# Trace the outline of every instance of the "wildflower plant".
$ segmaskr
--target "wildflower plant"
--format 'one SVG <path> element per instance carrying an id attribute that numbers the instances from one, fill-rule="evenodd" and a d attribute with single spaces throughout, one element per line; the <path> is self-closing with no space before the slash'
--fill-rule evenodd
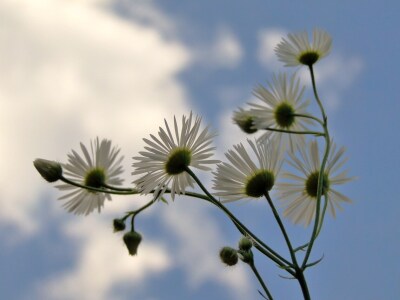
<path id="1" fill-rule="evenodd" d="M 89 149 L 81 143 L 81 154 L 73 150 L 68 156 L 68 163 L 64 164 L 44 159 L 36 159 L 33 164 L 42 177 L 49 182 L 61 182 L 55 186 L 65 193 L 60 199 L 69 212 L 87 215 L 95 210 L 100 211 L 106 199 L 111 200 L 111 195 L 152 195 L 151 200 L 140 208 L 127 212 L 113 221 L 114 232 L 124 232 L 123 240 L 130 255 L 138 255 L 142 236 L 135 228 L 136 216 L 153 205 L 184 195 L 205 201 L 223 212 L 239 232 L 240 238 L 237 247 L 223 246 L 219 254 L 222 262 L 230 267 L 240 263 L 248 265 L 262 289 L 259 294 L 265 299 L 274 300 L 273 292 L 258 271 L 253 253 L 257 252 L 276 264 L 286 276 L 298 281 L 303 299 L 312 299 L 304 271 L 318 264 L 320 260 L 310 261 L 311 254 L 322 228 L 327 210 L 333 217 L 344 202 L 352 202 L 335 187 L 352 180 L 342 168 L 346 162 L 344 147 L 338 148 L 330 136 L 327 116 L 318 93 L 314 73 L 314 65 L 330 52 L 332 40 L 327 32 L 314 29 L 313 39 L 310 44 L 307 33 L 290 34 L 274 48 L 278 57 L 286 66 L 306 66 L 309 70 L 315 103 L 320 111 L 320 116 L 308 114 L 307 107 L 313 103 L 303 99 L 304 88 L 296 75 L 279 74 L 274 76 L 268 87 L 258 86 L 254 92 L 260 102 L 249 103 L 251 109 L 240 108 L 233 113 L 233 122 L 243 131 L 252 136 L 246 143 L 239 143 L 225 153 L 226 161 L 220 162 L 212 158 L 215 149 L 212 145 L 214 134 L 200 123 L 202 118 L 191 113 L 180 118 L 174 117 L 172 124 L 164 120 L 164 127 L 159 127 L 158 136 L 151 134 L 149 138 L 144 138 L 145 146 L 133 159 L 133 187 L 121 187 L 122 159 L 119 148 L 111 146 L 111 141 L 97 138 L 91 142 Z M 257 235 L 237 218 L 228 207 L 230 202 L 244 199 L 264 199 L 272 213 L 285 242 L 289 255 L 278 253 L 270 243 Z M 287 230 L 284 218 L 307 227 L 311 224 L 309 240 L 295 245 Z M 195 169 L 203 171 L 210 171 L 213 175 L 213 192 L 206 188 L 195 173 Z M 199 187 L 201 192 L 194 192 L 195 187 Z M 126 227 L 128 218 L 131 226 Z"/>

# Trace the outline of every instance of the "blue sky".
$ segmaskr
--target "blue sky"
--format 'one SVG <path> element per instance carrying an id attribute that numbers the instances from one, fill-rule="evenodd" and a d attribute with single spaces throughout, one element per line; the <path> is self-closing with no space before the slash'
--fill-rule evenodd
<path id="1" fill-rule="evenodd" d="M 339 188 L 355 202 L 345 206 L 335 219 L 328 217 L 312 258 L 325 257 L 320 264 L 306 273 L 313 299 L 396 299 L 400 296 L 399 227 L 398 215 L 400 208 L 397 193 L 399 160 L 398 155 L 399 102 L 397 88 L 400 44 L 399 37 L 399 4 L 395 1 L 235 1 L 158 1 L 100 0 L 82 1 L 52 0 L 22 1 L 2 0 L 0 4 L 0 153 L 2 158 L 0 180 L 0 295 L 2 299 L 218 299 L 261 299 L 257 293 L 258 285 L 243 264 L 230 270 L 219 262 L 218 251 L 224 245 L 235 246 L 240 236 L 221 213 L 196 200 L 181 198 L 168 205 L 159 205 L 138 217 L 137 227 L 144 237 L 137 257 L 129 257 L 119 234 L 112 234 L 111 220 L 146 201 L 145 197 L 117 198 L 107 203 L 103 212 L 85 217 L 70 215 L 60 206 L 58 191 L 41 179 L 31 164 L 36 157 L 65 161 L 69 151 L 97 136 L 110 138 L 121 147 L 125 158 L 125 184 L 131 183 L 131 159 L 143 146 L 142 138 L 157 131 L 163 120 L 193 110 L 217 131 L 217 157 L 222 158 L 225 150 L 246 138 L 231 123 L 232 111 L 253 99 L 252 90 L 257 84 L 269 81 L 273 72 L 288 71 L 274 57 L 271 50 L 285 33 L 323 28 L 333 36 L 332 54 L 316 65 L 317 82 L 328 113 L 331 133 L 337 143 L 346 147 L 349 158 L 347 167 L 357 180 Z M 231 209 L 277 249 L 286 254 L 283 241 L 263 201 L 230 204 Z M 299 288 L 296 282 L 282 279 L 275 265 L 256 256 L 260 268 L 277 299 L 299 299 Z M 298 245 L 308 237 L 308 231 L 287 222 L 290 233 Z M 300 72 L 304 84 L 309 87 L 306 74 Z M 210 182 L 210 177 L 202 173 L 205 182 Z"/>

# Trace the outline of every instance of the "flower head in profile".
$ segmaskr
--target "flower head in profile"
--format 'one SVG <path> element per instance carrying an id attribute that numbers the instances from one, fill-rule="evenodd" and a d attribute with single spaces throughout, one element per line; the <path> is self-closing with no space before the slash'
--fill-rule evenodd
<path id="1" fill-rule="evenodd" d="M 307 124 L 311 123 L 310 119 L 296 116 L 298 114 L 307 114 L 306 109 L 310 101 L 304 101 L 302 97 L 304 92 L 304 87 L 301 87 L 299 79 L 294 75 L 288 80 L 286 74 L 279 74 L 278 76 L 274 75 L 273 80 L 268 89 L 261 85 L 255 89 L 254 93 L 256 97 L 260 99 L 263 103 L 248 103 L 252 108 L 250 111 L 254 118 L 254 127 L 260 130 L 268 128 L 272 130 L 266 130 L 264 134 L 259 139 L 271 139 L 275 137 L 279 143 L 282 143 L 283 152 L 289 146 L 291 151 L 294 151 L 297 145 L 304 146 L 305 139 L 303 134 L 290 134 L 286 132 L 274 131 L 273 130 L 296 131 L 307 131 Z"/>
<path id="2" fill-rule="evenodd" d="M 254 163 L 242 143 L 234 146 L 234 150 L 230 150 L 225 154 L 230 163 L 224 162 L 218 165 L 214 180 L 214 189 L 218 191 L 214 194 L 221 197 L 227 202 L 247 198 L 259 198 L 272 189 L 281 166 L 282 160 L 278 145 L 267 140 L 264 140 L 259 143 L 247 140 L 255 156 L 258 164 Z"/>
<path id="3" fill-rule="evenodd" d="M 199 116 L 193 117 L 191 112 L 189 118 L 183 115 L 180 129 L 175 117 L 172 129 L 165 119 L 165 128 L 159 128 L 158 137 L 150 135 L 151 139 L 143 139 L 146 144 L 144 151 L 138 153 L 142 156 L 132 157 L 137 161 L 132 164 L 135 169 L 132 173 L 134 175 L 143 175 L 134 181 L 139 191 L 143 194 L 153 193 L 156 198 L 160 197 L 170 185 L 172 200 L 176 194 L 184 194 L 187 187 L 189 186 L 193 187 L 194 181 L 185 170 L 189 167 L 193 167 L 203 170 L 211 170 L 207 165 L 214 164 L 219 160 L 208 160 L 213 155 L 212 151 L 216 148 L 210 146 L 214 135 L 209 132 L 208 127 L 200 131 L 201 119 Z"/>
<path id="4" fill-rule="evenodd" d="M 292 220 L 295 224 L 303 224 L 307 227 L 315 217 L 319 172 L 321 165 L 317 141 L 311 141 L 306 147 L 299 150 L 300 158 L 296 157 L 293 153 L 288 153 L 291 159 L 287 162 L 296 169 L 301 172 L 303 176 L 299 176 L 291 173 L 286 173 L 282 175 L 293 182 L 278 183 L 277 188 L 279 191 L 279 197 L 282 201 L 285 207 L 284 215 Z M 343 147 L 338 150 L 333 143 L 329 154 L 323 176 L 322 195 L 327 202 L 327 208 L 335 218 L 336 209 L 341 209 L 341 203 L 346 202 L 351 202 L 350 199 L 333 188 L 336 185 L 343 184 L 355 179 L 347 176 L 347 171 L 338 171 L 347 160 L 343 156 L 345 150 Z"/>
<path id="5" fill-rule="evenodd" d="M 94 188 L 100 189 L 107 185 L 117 186 L 122 184 L 123 180 L 119 176 L 123 171 L 121 164 L 123 157 L 119 155 L 120 149 L 116 147 L 112 147 L 110 140 L 97 138 L 91 142 L 89 150 L 82 142 L 80 145 L 83 157 L 74 150 L 68 155 L 68 163 L 63 165 L 64 174 L 66 178 L 77 183 Z M 79 188 L 69 184 L 60 184 L 55 187 L 67 193 L 58 199 L 66 201 L 63 206 L 70 212 L 80 215 L 87 215 L 96 209 L 100 212 L 101 208 L 104 204 L 105 199 L 111 200 L 111 196 L 106 193 L 90 191 L 86 189 Z"/>
<path id="6" fill-rule="evenodd" d="M 285 63 L 285 66 L 293 66 L 304 65 L 311 66 L 320 59 L 329 54 L 332 43 L 332 39 L 328 33 L 319 29 L 315 29 L 313 32 L 313 40 L 310 44 L 307 32 L 304 32 L 296 34 L 288 34 L 287 39 L 283 38 L 283 40 L 276 46 L 275 51 L 279 60 Z"/>
<path id="7" fill-rule="evenodd" d="M 234 112 L 233 118 L 233 122 L 237 125 L 238 125 L 240 129 L 244 132 L 248 134 L 251 134 L 257 132 L 257 128 L 254 127 L 254 118 L 250 111 L 239 108 L 238 110 Z"/>

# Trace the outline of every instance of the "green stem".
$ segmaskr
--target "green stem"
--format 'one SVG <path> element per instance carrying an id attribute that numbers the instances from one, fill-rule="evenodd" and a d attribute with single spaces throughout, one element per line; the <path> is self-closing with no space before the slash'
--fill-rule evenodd
<path id="1" fill-rule="evenodd" d="M 296 256 L 294 251 L 289 237 L 278 213 L 268 192 L 267 191 L 264 195 L 266 198 L 268 202 L 270 207 L 283 235 L 290 253 L 294 266 L 298 267 Z"/>
<path id="2" fill-rule="evenodd" d="M 262 287 L 264 291 L 268 297 L 269 300 L 273 300 L 273 298 L 267 287 L 259 273 L 255 265 L 253 259 L 252 261 L 248 263 L 253 272 L 257 278 Z"/>
<path id="3" fill-rule="evenodd" d="M 327 117 L 324 110 L 322 103 L 319 98 L 316 86 L 314 73 L 312 65 L 309 66 L 311 77 L 314 94 L 316 100 L 320 108 L 324 123 L 323 125 L 324 131 L 324 135 L 326 143 L 324 155 L 320 168 L 319 172 L 317 193 L 316 200 L 317 201 L 315 215 L 314 226 L 302 265 L 303 270 L 306 266 L 309 258 L 315 241 L 319 233 L 320 229 L 319 223 L 323 218 L 320 217 L 320 211 L 321 201 L 323 189 L 323 176 L 329 153 L 330 149 L 330 140 L 329 133 L 327 125 Z"/>
<path id="4" fill-rule="evenodd" d="M 122 195 L 127 195 L 138 194 L 138 191 L 135 189 L 127 189 L 115 190 L 118 188 L 113 187 L 114 191 L 111 191 L 107 189 L 103 188 L 97 188 L 80 184 L 62 176 L 61 176 L 60 180 L 68 184 L 81 188 L 89 190 L 94 192 L 98 192 L 111 194 Z"/>
<path id="5" fill-rule="evenodd" d="M 326 116 L 324 108 L 321 101 L 320 100 L 317 90 L 316 85 L 314 72 L 313 67 L 311 64 L 309 67 L 312 83 L 313 90 L 315 98 L 320 108 L 323 119 L 324 124 L 323 125 L 325 128 L 326 126 L 326 122 L 327 116 Z"/>
<path id="6" fill-rule="evenodd" d="M 103 183 L 103 187 L 107 188 L 108 189 L 116 191 L 129 192 L 136 191 L 135 189 L 129 188 L 119 187 L 111 186 L 107 184 Z"/>
<path id="7" fill-rule="evenodd" d="M 148 203 L 136 210 L 127 212 L 128 214 L 132 215 L 136 215 L 140 213 L 142 211 L 149 207 L 157 201 L 152 200 L 148 202 Z"/>
<path id="8" fill-rule="evenodd" d="M 307 284 L 304 274 L 304 271 L 301 269 L 297 269 L 296 272 L 296 277 L 298 280 L 303 294 L 304 300 L 311 300 L 311 298 Z"/>
<path id="9" fill-rule="evenodd" d="M 291 115 L 294 115 L 292 116 L 299 117 L 308 118 L 313 120 L 317 122 L 322 126 L 324 126 L 323 120 L 322 122 L 319 118 L 318 118 L 311 115 L 305 114 L 300 114 L 296 113 Z"/>
<path id="10" fill-rule="evenodd" d="M 142 211 L 146 209 L 156 202 L 157 201 L 151 200 L 146 204 L 138 209 L 134 211 L 129 211 L 125 217 L 125 218 L 129 216 L 130 214 L 131 218 L 131 231 L 134 232 L 134 220 L 137 215 Z"/>
<path id="11" fill-rule="evenodd" d="M 324 136 L 324 133 L 316 131 L 297 131 L 287 130 L 275 128 L 268 127 L 263 129 L 265 130 L 279 132 L 295 134 L 308 134 L 318 136 Z"/>
<path id="12" fill-rule="evenodd" d="M 232 221 L 241 233 L 249 236 L 266 250 L 268 250 L 263 252 L 263 253 L 272 260 L 287 271 L 292 271 L 288 269 L 287 270 L 287 266 L 294 267 L 291 263 L 277 253 L 264 243 L 255 235 L 244 225 L 221 203 L 212 196 L 197 177 L 190 169 L 191 168 L 186 167 L 186 171 L 196 182 L 203 191 L 208 197 L 210 202 L 215 205 L 223 211 Z"/>

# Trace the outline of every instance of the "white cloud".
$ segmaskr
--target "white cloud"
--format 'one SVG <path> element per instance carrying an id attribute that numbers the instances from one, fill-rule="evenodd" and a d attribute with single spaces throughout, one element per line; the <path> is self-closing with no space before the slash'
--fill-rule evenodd
<path id="1" fill-rule="evenodd" d="M 145 238 L 140 245 L 137 256 L 129 256 L 127 250 L 122 241 L 121 235 L 112 233 L 111 226 L 100 218 L 80 218 L 79 221 L 69 223 L 65 229 L 67 235 L 72 241 L 77 240 L 79 245 L 78 250 L 80 254 L 75 266 L 63 273 L 54 275 L 46 281 L 40 283 L 38 290 L 38 299 L 64 300 L 75 299 L 89 300 L 94 299 L 103 300 L 112 299 L 112 289 L 119 285 L 128 285 L 133 289 L 139 289 L 145 279 L 153 274 L 167 270 L 171 265 L 171 261 L 168 256 L 164 246 L 150 241 Z"/>
<path id="2" fill-rule="evenodd" d="M 258 41 L 259 43 L 257 56 L 260 63 L 268 70 L 272 72 L 276 72 L 282 69 L 283 65 L 277 58 L 274 50 L 277 44 L 281 41 L 282 37 L 286 36 L 286 31 L 282 29 L 276 28 L 270 28 L 259 31 L 258 36 Z"/>
<path id="3" fill-rule="evenodd" d="M 226 68 L 230 69 L 234 68 L 238 66 L 242 60 L 244 54 L 243 49 L 238 38 L 235 35 L 229 28 L 225 27 L 221 27 L 217 29 L 215 38 L 212 44 L 207 46 L 199 47 L 193 50 L 196 52 L 196 58 L 200 63 L 205 64 L 214 68 Z"/>
<path id="4" fill-rule="evenodd" d="M 87 143 L 96 136 L 112 138 L 126 156 L 125 164 L 129 169 L 131 157 L 144 145 L 140 139 L 157 130 L 164 117 L 170 119 L 173 115 L 188 111 L 186 91 L 175 76 L 187 67 L 192 57 L 185 46 L 173 39 L 165 39 L 161 31 L 153 27 L 141 25 L 133 20 L 123 20 L 103 9 L 102 1 L 91 1 L 97 5 L 68 0 L 16 1 L 0 1 L 0 52 L 2 56 L 0 63 L 0 153 L 3 158 L 0 180 L 0 226 L 12 225 L 24 234 L 40 233 L 41 222 L 46 222 L 46 215 L 65 213 L 57 201 L 48 202 L 48 197 L 55 198 L 60 194 L 41 179 L 33 167 L 32 162 L 36 157 L 65 161 L 67 152 L 72 148 L 76 149 L 80 141 Z M 139 284 L 153 274 L 167 270 L 176 258 L 172 255 L 167 257 L 164 246 L 145 240 L 139 250 L 139 257 L 130 257 L 118 236 L 111 233 L 109 222 L 112 213 L 125 211 L 132 200 L 115 197 L 111 203 L 107 202 L 103 214 L 81 219 L 73 218 L 66 220 L 63 224 L 65 238 L 77 245 L 77 259 L 71 267 L 41 282 L 39 293 L 51 299 L 110 299 L 112 291 L 119 284 L 135 282 Z M 228 276 L 219 264 L 210 263 L 210 254 L 203 247 L 198 250 L 204 264 L 199 270 L 182 262 L 195 285 L 212 278 L 238 292 L 246 290 L 247 282 L 242 271 Z M 219 55 L 225 54 L 228 60 L 221 63 L 231 67 L 241 59 L 241 49 L 233 35 L 224 37 L 220 35 L 214 50 Z M 210 225 L 200 232 L 205 235 L 213 232 L 208 240 L 219 247 L 221 232 L 215 231 L 216 223 L 203 211 L 183 214 L 198 224 L 200 220 Z M 199 245 L 197 240 L 168 223 L 189 249 L 196 249 Z M 43 202 L 49 207 L 47 212 L 37 212 L 44 207 Z M 189 227 L 193 231 L 199 228 Z"/>
<path id="5" fill-rule="evenodd" d="M 0 99 L 1 103 L 0 154 L 5 158 L 0 176 L 1 223 L 12 224 L 24 232 L 35 230 L 39 220 L 33 217 L 38 205 L 36 200 L 43 189 L 50 190 L 50 186 L 44 183 L 33 168 L 32 162 L 37 156 L 64 161 L 66 152 L 75 147 L 81 140 L 86 143 L 96 135 L 112 138 L 122 147 L 125 154 L 139 149 L 141 138 L 147 135 L 149 130 L 156 129 L 157 120 L 188 110 L 185 100 L 185 91 L 174 76 L 185 67 L 189 60 L 189 53 L 182 45 L 174 41 L 165 41 L 159 31 L 133 23 L 125 22 L 106 12 L 88 5 L 81 5 L 76 1 L 3 1 L 0 5 L 0 16 L 2 23 L 0 34 L 0 52 L 2 56 L 0 63 Z"/>
<path id="6" fill-rule="evenodd" d="M 155 0 L 148 0 L 144 1 L 140 0 L 135 1 L 129 0 L 121 0 L 117 1 L 107 0 L 92 0 L 94 1 L 109 2 L 115 6 L 118 10 L 123 10 L 124 14 L 138 21 L 155 28 L 168 35 L 173 35 L 177 33 L 179 25 L 178 20 L 175 19 L 173 20 L 163 13 L 155 4 Z"/>

